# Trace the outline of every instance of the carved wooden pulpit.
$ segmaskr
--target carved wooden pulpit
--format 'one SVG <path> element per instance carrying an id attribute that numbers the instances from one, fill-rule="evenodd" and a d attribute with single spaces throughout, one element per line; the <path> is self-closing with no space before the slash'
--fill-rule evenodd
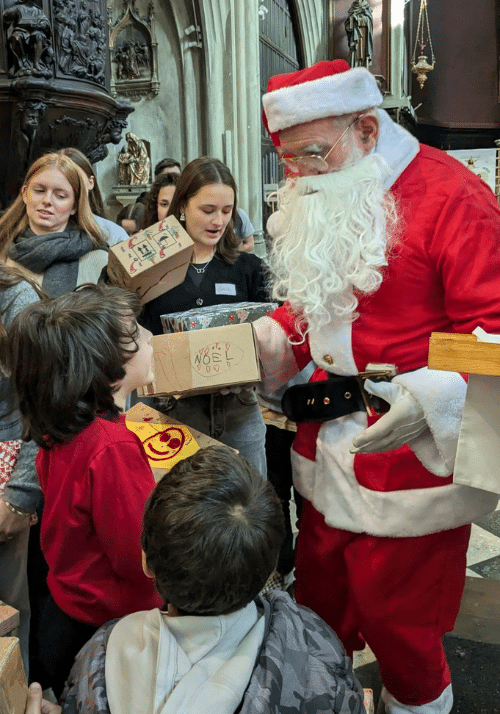
<path id="1" fill-rule="evenodd" d="M 0 42 L 0 191 L 0 209 L 6 208 L 17 194 L 27 169 L 36 158 L 50 150 L 71 146 L 79 148 L 94 164 L 108 154 L 107 143 L 120 143 L 127 116 L 133 110 L 127 101 L 113 99 L 110 94 L 110 74 L 108 44 L 107 8 L 104 0 L 0 0 L 1 21 Z"/>

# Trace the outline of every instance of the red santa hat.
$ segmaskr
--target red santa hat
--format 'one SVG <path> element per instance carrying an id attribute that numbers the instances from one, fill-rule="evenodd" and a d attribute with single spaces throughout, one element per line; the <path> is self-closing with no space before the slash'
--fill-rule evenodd
<path id="1" fill-rule="evenodd" d="M 323 61 L 303 70 L 274 76 L 269 79 L 267 92 L 263 97 L 263 121 L 275 145 L 279 145 L 278 132 L 286 128 L 330 116 L 338 116 L 364 110 L 382 104 L 383 98 L 374 76 L 364 67 L 351 68 L 345 60 Z"/>

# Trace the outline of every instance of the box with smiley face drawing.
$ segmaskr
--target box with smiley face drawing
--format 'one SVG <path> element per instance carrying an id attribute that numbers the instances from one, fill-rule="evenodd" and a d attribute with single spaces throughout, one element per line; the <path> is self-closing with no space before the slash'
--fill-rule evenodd
<path id="1" fill-rule="evenodd" d="M 187 427 L 176 420 L 142 403 L 138 403 L 126 412 L 126 426 L 137 435 L 143 445 L 155 478 L 157 482 L 180 460 L 188 457 L 199 449 L 211 446 L 221 446 L 221 443 L 191 427 Z"/>
<path id="2" fill-rule="evenodd" d="M 215 392 L 227 386 L 251 384 L 261 380 L 255 333 L 253 325 L 248 323 L 153 336 L 152 342 L 154 353 L 154 381 L 138 391 L 141 396 L 168 395 L 176 394 L 187 395 Z"/>
<path id="3" fill-rule="evenodd" d="M 111 283 L 137 292 L 143 305 L 183 282 L 193 250 L 193 242 L 183 227 L 172 215 L 162 221 L 147 228 L 110 248 L 109 253 L 107 271 Z"/>

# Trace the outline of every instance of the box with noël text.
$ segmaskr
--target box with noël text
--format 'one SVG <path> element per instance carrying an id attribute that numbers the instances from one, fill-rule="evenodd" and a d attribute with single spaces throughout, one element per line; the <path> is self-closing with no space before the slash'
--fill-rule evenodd
<path id="1" fill-rule="evenodd" d="M 137 292 L 143 305 L 170 290 L 184 281 L 193 250 L 193 241 L 178 221 L 173 216 L 169 216 L 162 221 L 134 234 L 130 238 L 110 247 L 109 251 L 107 271 L 111 283 Z"/>
<path id="2" fill-rule="evenodd" d="M 154 381 L 137 392 L 142 396 L 165 395 L 177 394 L 186 395 L 215 392 L 226 386 L 251 384 L 261 380 L 255 331 L 252 324 L 239 324 L 171 334 L 156 335 L 152 339 L 154 354 Z"/>

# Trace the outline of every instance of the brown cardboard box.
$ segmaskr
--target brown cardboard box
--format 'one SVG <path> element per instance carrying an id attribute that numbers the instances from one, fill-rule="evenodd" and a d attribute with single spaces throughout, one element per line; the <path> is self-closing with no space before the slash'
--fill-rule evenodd
<path id="1" fill-rule="evenodd" d="M 0 640 L 0 710 L 1 714 L 24 714 L 27 700 L 27 685 L 26 678 L 22 662 L 18 638 L 12 637 L 2 637 Z"/>
<path id="2" fill-rule="evenodd" d="M 193 242 L 181 224 L 171 215 L 161 221 L 111 247 L 109 253 L 107 270 L 110 281 L 114 284 L 137 292 L 143 305 L 183 282 L 193 251 Z"/>
<path id="3" fill-rule="evenodd" d="M 138 403 L 126 412 L 126 421 L 130 428 L 133 423 L 144 422 L 157 425 L 158 424 L 165 425 L 166 428 L 180 426 L 180 422 L 166 415 L 161 413 L 142 403 Z M 171 453 L 170 445 L 167 440 L 163 439 L 160 434 L 160 443 L 157 442 L 153 444 L 153 450 L 149 449 L 149 444 L 142 440 L 146 453 L 150 459 L 150 463 L 156 483 L 160 480 L 162 476 L 170 470 L 169 468 L 159 468 L 154 465 L 155 461 L 151 459 L 152 454 L 156 458 L 159 449 Z M 221 443 L 202 433 L 195 429 L 188 427 L 196 442 L 197 447 L 201 448 L 205 448 L 209 446 L 221 446 Z"/>
<path id="4" fill-rule="evenodd" d="M 214 392 L 229 385 L 242 385 L 260 381 L 260 372 L 255 333 L 252 325 L 245 323 L 179 333 L 159 335 L 153 337 L 155 380 L 138 391 L 143 396 L 170 394 L 188 395 Z"/>
<path id="5" fill-rule="evenodd" d="M 9 636 L 7 635 L 14 636 L 13 631 L 19 627 L 19 611 L 16 609 L 0 601 L 0 637 Z"/>

